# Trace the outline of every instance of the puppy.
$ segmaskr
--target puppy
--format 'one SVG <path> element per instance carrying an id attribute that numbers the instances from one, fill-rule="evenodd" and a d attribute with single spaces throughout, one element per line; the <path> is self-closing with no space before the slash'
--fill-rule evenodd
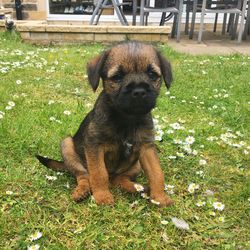
<path id="1" fill-rule="evenodd" d="M 89 84 L 95 92 L 98 87 L 101 78 L 104 87 L 94 106 L 93 110 L 88 113 L 74 136 L 64 139 L 61 144 L 61 150 L 63 161 L 57 161 L 37 155 L 38 160 L 44 165 L 57 171 L 65 170 L 70 172 L 76 177 L 77 185 L 73 192 L 73 200 L 78 201 L 84 199 L 91 191 L 97 204 L 105 204 L 110 205 L 114 203 L 114 198 L 109 189 L 110 184 L 131 193 L 136 192 L 135 178 L 143 169 L 149 182 L 149 192 L 150 198 L 155 203 L 162 207 L 172 204 L 171 199 L 164 193 L 164 178 L 154 144 L 154 127 L 150 111 L 155 107 L 163 78 L 168 89 L 172 81 L 171 65 L 153 46 L 137 42 L 129 42 L 116 45 L 91 61 L 87 66 Z"/>

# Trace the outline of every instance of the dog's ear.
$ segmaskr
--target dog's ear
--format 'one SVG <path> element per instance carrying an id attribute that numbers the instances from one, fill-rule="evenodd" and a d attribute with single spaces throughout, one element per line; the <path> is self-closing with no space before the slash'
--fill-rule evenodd
<path id="1" fill-rule="evenodd" d="M 87 72 L 89 84 L 90 84 L 94 92 L 95 92 L 99 85 L 100 80 L 103 68 L 105 61 L 107 58 L 109 51 L 107 51 L 102 54 L 92 59 L 87 65 Z"/>
<path id="2" fill-rule="evenodd" d="M 163 78 L 167 88 L 169 89 L 173 80 L 171 65 L 167 59 L 160 54 L 160 52 L 157 53 L 160 63 L 161 72 L 163 76 Z"/>

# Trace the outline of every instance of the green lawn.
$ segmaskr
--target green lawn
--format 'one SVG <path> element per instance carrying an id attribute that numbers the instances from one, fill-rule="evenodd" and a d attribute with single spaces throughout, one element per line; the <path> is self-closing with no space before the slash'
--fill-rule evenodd
<path id="1" fill-rule="evenodd" d="M 156 143 L 165 174 L 166 184 L 175 186 L 169 189 L 170 195 L 175 202 L 174 206 L 168 208 L 160 209 L 138 195 L 127 194 L 117 189 L 112 189 L 116 202 L 115 207 L 97 207 L 91 198 L 77 204 L 71 199 L 71 193 L 75 185 L 75 179 L 67 174 L 61 175 L 40 165 L 34 156 L 37 152 L 60 160 L 59 144 L 61 140 L 75 132 L 83 118 L 92 107 L 98 93 L 93 94 L 86 80 L 86 64 L 90 58 L 102 51 L 105 47 L 99 44 L 85 45 L 40 47 L 24 44 L 19 40 L 18 36 L 0 33 L 0 249 L 25 249 L 29 246 L 38 244 L 43 249 L 250 249 L 250 225 L 249 221 L 250 207 L 249 157 L 250 153 L 250 57 L 238 55 L 226 56 L 191 56 L 177 53 L 166 46 L 158 46 L 172 63 L 174 75 L 174 81 L 169 94 L 163 85 L 157 107 L 153 112 L 159 133 L 163 134 L 163 141 Z M 172 217 L 176 217 L 188 223 L 189 230 L 182 229 L 173 224 Z M 31 241 L 30 236 L 40 231 L 43 235 L 37 240 Z M 142 175 L 137 182 L 145 183 L 147 179 Z M 190 148 L 185 145 L 185 139 L 189 140 Z"/>

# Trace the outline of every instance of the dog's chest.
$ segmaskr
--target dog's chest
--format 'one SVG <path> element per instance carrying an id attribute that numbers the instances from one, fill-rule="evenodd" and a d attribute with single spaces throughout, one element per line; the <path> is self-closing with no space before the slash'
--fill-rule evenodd
<path id="1" fill-rule="evenodd" d="M 130 168 L 138 161 L 140 154 L 140 145 L 136 144 L 133 144 L 127 141 L 123 141 L 123 142 L 111 144 L 105 154 L 105 164 L 107 169 L 110 174 L 119 174 L 123 172 L 124 172 Z"/>

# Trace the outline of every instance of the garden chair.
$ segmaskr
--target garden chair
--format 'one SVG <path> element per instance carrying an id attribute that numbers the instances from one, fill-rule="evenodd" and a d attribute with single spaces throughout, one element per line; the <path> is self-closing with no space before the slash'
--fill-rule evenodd
<path id="1" fill-rule="evenodd" d="M 238 42 L 241 42 L 242 38 L 244 22 L 244 20 L 246 9 L 247 0 L 239 0 L 237 1 L 237 5 L 232 7 L 231 3 L 233 2 L 231 1 L 227 2 L 227 0 L 212 2 L 216 5 L 215 6 L 214 8 L 213 4 L 208 6 L 208 2 L 207 0 L 203 0 L 202 4 L 201 15 L 200 25 L 198 37 L 198 42 L 200 43 L 202 39 L 202 35 L 204 26 L 204 22 L 205 14 L 210 13 L 215 13 L 231 14 L 235 14 L 236 16 L 232 29 L 232 34 L 235 34 L 238 26 L 238 20 L 237 16 L 241 15 L 241 19 L 239 27 L 238 36 Z M 222 23 L 225 23 L 226 19 L 226 15 L 224 15 L 224 22 Z M 223 24 L 223 33 L 225 28 Z"/>
<path id="2" fill-rule="evenodd" d="M 168 1 L 163 1 L 163 3 L 162 7 L 154 7 L 150 6 L 150 1 L 148 0 L 141 0 L 140 11 L 140 25 L 147 25 L 148 16 L 150 12 L 172 13 L 174 14 L 174 21 L 171 34 L 171 37 L 174 37 L 176 33 L 176 37 L 178 43 L 180 40 L 181 22 L 183 7 L 183 0 L 176 0 L 173 7 L 168 5 Z"/>
<path id="3" fill-rule="evenodd" d="M 127 5 L 131 5 L 132 3 L 133 9 L 133 19 L 132 24 L 135 25 L 136 23 L 136 18 L 137 4 L 137 0 L 133 0 L 125 2 L 123 2 L 120 0 L 97 0 L 95 4 L 95 8 L 90 20 L 89 24 L 92 25 L 97 25 L 99 21 L 101 15 L 104 9 L 107 8 L 113 7 L 115 12 L 116 12 L 118 18 L 122 25 L 128 25 L 128 22 L 123 12 L 122 7 L 122 6 Z"/>

